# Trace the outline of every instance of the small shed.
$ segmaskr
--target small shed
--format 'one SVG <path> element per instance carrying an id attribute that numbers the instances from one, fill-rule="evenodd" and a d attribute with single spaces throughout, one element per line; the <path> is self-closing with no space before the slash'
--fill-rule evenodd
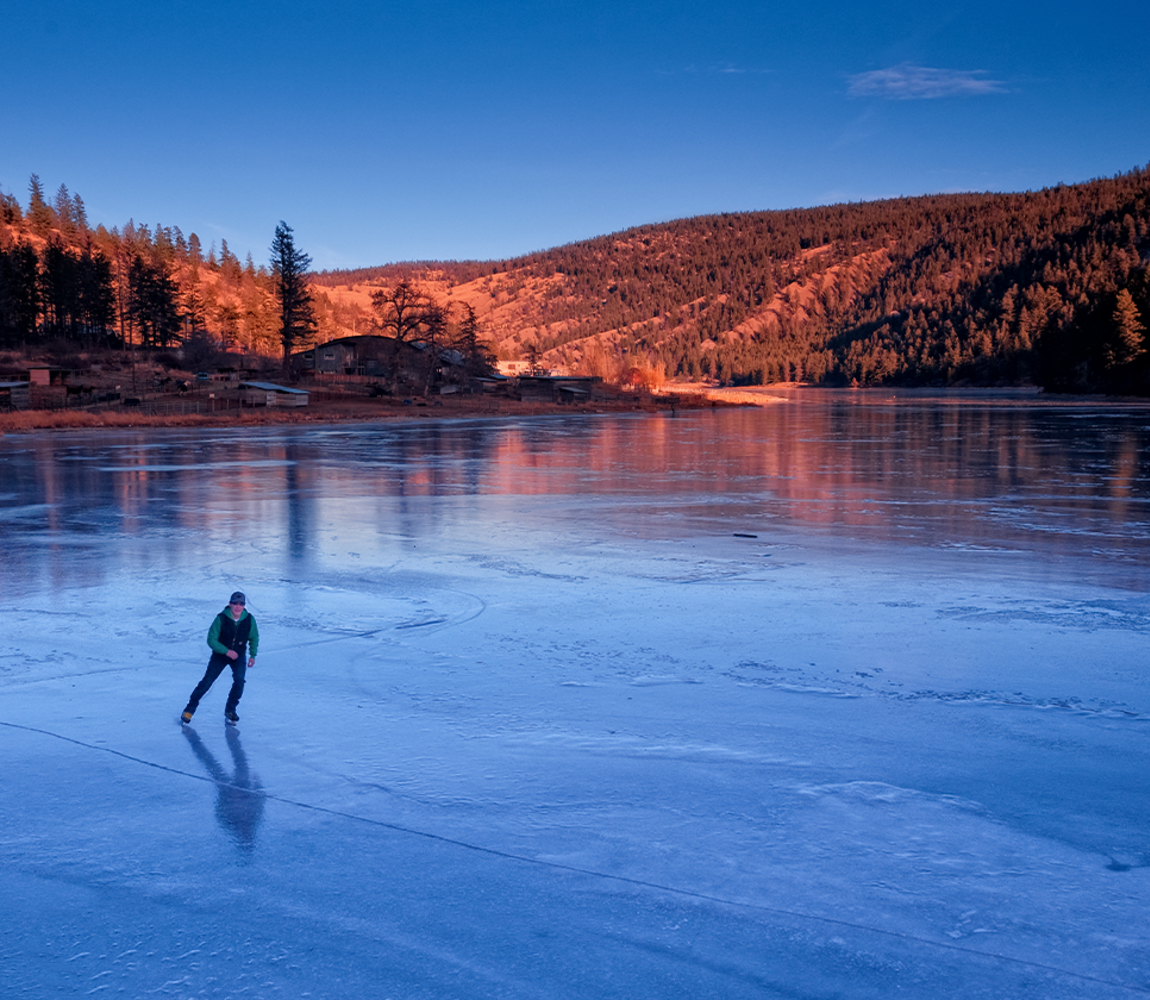
<path id="1" fill-rule="evenodd" d="M 52 368 L 48 366 L 31 366 L 28 370 L 28 380 L 31 384 L 39 386 L 63 385 L 71 373 L 69 369 L 57 368 Z"/>
<path id="2" fill-rule="evenodd" d="M 24 410 L 30 408 L 31 402 L 30 381 L 0 381 L 0 409 Z"/>
<path id="3" fill-rule="evenodd" d="M 255 406 L 262 405 L 270 407 L 298 407 L 308 405 L 309 393 L 305 390 L 288 387 L 268 382 L 246 381 L 240 383 L 242 403 Z"/>
<path id="4" fill-rule="evenodd" d="M 597 377 L 571 376 L 520 376 L 518 380 L 519 395 L 522 399 L 547 400 L 554 402 L 567 403 L 582 401 L 591 402 L 595 397 L 595 388 L 602 381 Z"/>
<path id="5" fill-rule="evenodd" d="M 469 381 L 469 391 L 475 393 L 508 395 L 514 385 L 514 380 L 500 375 L 484 376 L 472 377 Z"/>

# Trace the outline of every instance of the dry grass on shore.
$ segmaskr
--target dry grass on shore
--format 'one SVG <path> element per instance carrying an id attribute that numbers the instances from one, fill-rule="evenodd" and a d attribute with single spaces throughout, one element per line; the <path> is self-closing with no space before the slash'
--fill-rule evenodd
<path id="1" fill-rule="evenodd" d="M 673 396 L 620 395 L 586 404 L 561 404 L 481 396 L 447 396 L 411 405 L 361 398 L 314 400 L 307 407 L 287 409 L 261 408 L 190 414 L 149 414 L 138 411 L 106 410 L 95 412 L 80 410 L 26 410 L 0 414 L 0 435 L 48 430 L 183 427 L 222 427 L 349 422 L 383 422 L 401 420 L 444 419 L 584 413 L 643 412 L 677 409 L 710 408 L 716 403 L 700 394 L 677 394 Z"/>
<path id="2" fill-rule="evenodd" d="M 146 415 L 137 413 L 113 412 L 102 412 L 96 413 L 77 410 L 27 410 L 0 414 L 0 434 L 27 432 L 37 430 L 130 427 L 139 426 L 201 426 L 220 422 L 211 420 L 211 415 L 190 414 L 184 415 Z"/>

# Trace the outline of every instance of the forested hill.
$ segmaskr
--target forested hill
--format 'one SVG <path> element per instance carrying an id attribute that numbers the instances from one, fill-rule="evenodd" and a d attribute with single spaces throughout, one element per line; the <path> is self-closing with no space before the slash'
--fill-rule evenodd
<path id="1" fill-rule="evenodd" d="M 1150 393 L 1150 362 L 1145 333 L 1150 324 L 1150 167 L 1112 178 L 1024 193 L 944 195 L 786 211 L 724 214 L 650 225 L 499 263 L 435 263 L 318 274 L 314 280 L 336 296 L 405 276 L 415 277 L 474 307 L 503 356 L 521 356 L 536 348 L 547 364 L 609 375 L 623 365 L 660 369 L 669 376 L 712 377 L 740 385 L 796 379 L 837 384 L 1001 385 L 1034 382 L 1053 390 Z"/>
<path id="2" fill-rule="evenodd" d="M 1149 167 L 1115 177 L 1020 194 L 957 194 L 772 212 L 723 214 L 650 225 L 506 261 L 401 264 L 311 276 L 317 342 L 384 329 L 372 293 L 405 280 L 451 323 L 472 309 L 484 336 L 504 359 L 540 356 L 544 365 L 612 378 L 644 372 L 659 377 L 715 378 L 737 385 L 792 380 L 842 384 L 1002 385 L 1036 383 L 1051 390 L 1150 394 L 1150 171 Z M 208 250 L 173 226 L 91 227 L 81 199 L 62 186 L 50 202 L 33 176 L 26 211 L 13 196 L 0 194 L 0 348 L 114 343 L 153 348 L 184 347 L 184 356 L 224 346 L 274 356 L 280 349 L 273 276 L 249 258 L 243 265 L 224 243 Z"/>

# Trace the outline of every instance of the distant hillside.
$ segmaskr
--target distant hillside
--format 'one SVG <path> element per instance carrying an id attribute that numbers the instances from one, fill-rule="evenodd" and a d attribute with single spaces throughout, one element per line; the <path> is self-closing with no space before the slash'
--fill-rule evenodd
<path id="1" fill-rule="evenodd" d="M 1144 334 L 1150 323 L 1150 169 L 1025 194 L 959 194 L 775 212 L 723 214 L 642 227 L 503 262 L 421 263 L 316 275 L 314 280 L 348 316 L 368 317 L 368 291 L 406 275 L 447 299 L 471 304 L 502 357 L 519 357 L 536 348 L 546 364 L 602 375 L 630 366 L 658 368 L 669 376 L 710 377 L 740 385 L 796 379 L 837 384 L 999 385 L 1034 382 L 1055 390 L 1150 392 L 1150 364 Z"/>
<path id="2" fill-rule="evenodd" d="M 380 330 L 371 295 L 409 279 L 456 323 L 472 307 L 479 331 L 504 359 L 538 357 L 545 366 L 616 378 L 635 371 L 670 377 L 713 378 L 735 385 L 797 380 L 830 384 L 1041 385 L 1052 390 L 1150 394 L 1150 277 L 1150 168 L 1115 177 L 1020 194 L 957 194 L 773 212 L 723 214 L 645 226 L 504 262 L 420 262 L 312 275 L 318 342 Z M 271 276 L 250 259 L 242 265 L 224 244 L 205 253 L 197 237 L 168 226 L 90 227 L 81 200 L 62 186 L 50 203 L 34 178 L 26 211 L 11 194 L 0 196 L 0 345 L 26 345 L 61 338 L 81 344 L 106 341 L 156 347 L 210 343 L 274 356 L 279 350 Z"/>

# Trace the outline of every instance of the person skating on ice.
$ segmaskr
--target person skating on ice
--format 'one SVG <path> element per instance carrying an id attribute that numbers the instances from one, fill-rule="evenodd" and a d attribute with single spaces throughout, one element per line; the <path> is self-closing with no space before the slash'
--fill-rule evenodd
<path id="1" fill-rule="evenodd" d="M 207 634 L 207 643 L 212 650 L 212 655 L 203 676 L 192 692 L 180 718 L 183 723 L 190 722 L 201 700 L 227 665 L 231 668 L 233 681 L 225 706 L 225 719 L 230 725 L 238 722 L 236 708 L 244 690 L 246 670 L 254 666 L 259 642 L 258 629 L 254 617 L 247 612 L 245 595 L 238 591 L 231 595 L 228 606 L 215 617 Z"/>

